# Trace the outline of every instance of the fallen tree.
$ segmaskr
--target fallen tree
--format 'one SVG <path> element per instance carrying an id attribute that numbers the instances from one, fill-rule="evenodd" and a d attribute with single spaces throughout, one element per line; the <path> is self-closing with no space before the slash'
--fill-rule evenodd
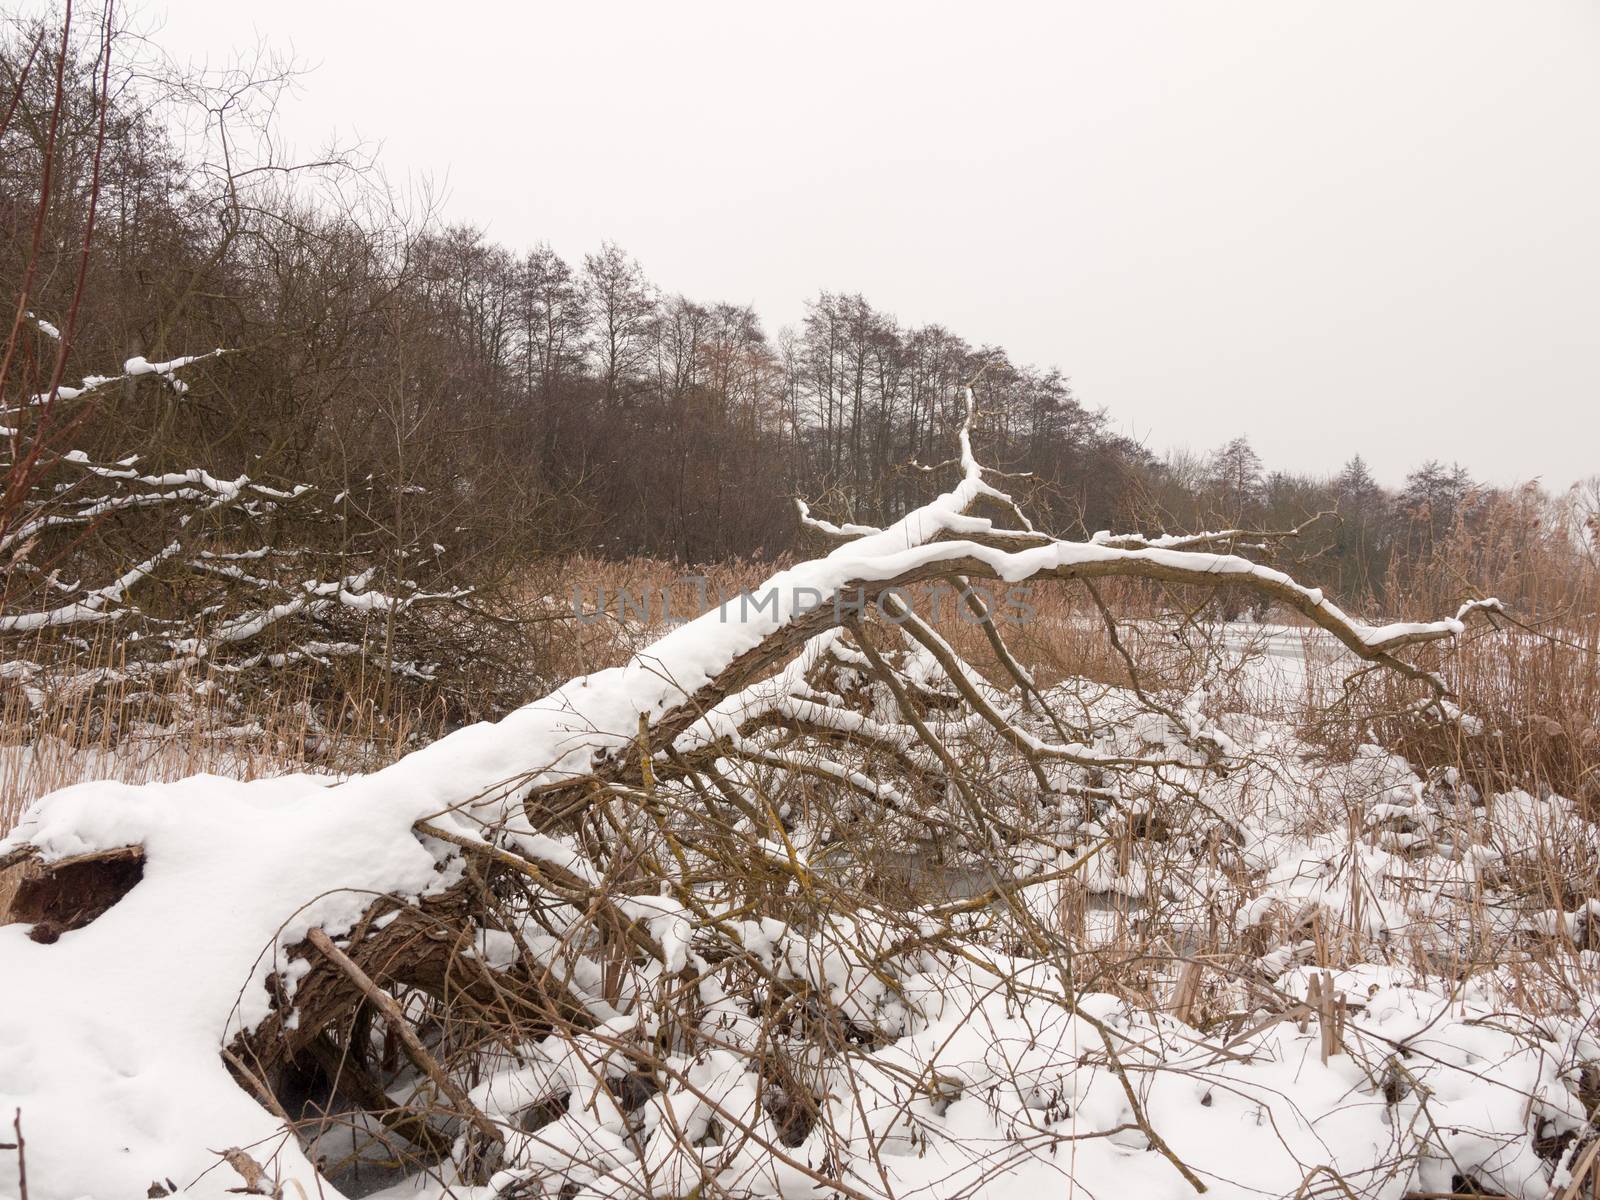
<path id="1" fill-rule="evenodd" d="M 974 457 L 971 397 L 952 489 L 882 530 L 801 519 L 834 548 L 668 634 L 623 667 L 580 678 L 495 724 L 470 726 L 368 777 L 72 787 L 36 802 L 0 848 L 0 864 L 27 872 L 0 944 L 0 1107 L 19 1110 L 32 1195 L 364 1192 L 405 1179 L 418 1195 L 480 1185 L 501 1196 L 956 1195 L 1072 1179 L 1137 1194 L 1362 1194 L 1489 1188 L 1541 1196 L 1587 1145 L 1585 1099 L 1570 1074 L 1595 1048 L 1579 1034 L 1499 1028 L 1388 981 L 1348 1000 L 1329 983 L 1287 992 L 1276 942 L 1221 966 L 1255 998 L 1239 1018 L 1204 1031 L 1108 995 L 1070 915 L 1083 881 L 1132 840 L 1163 840 L 1214 872 L 1243 871 L 1236 822 L 1208 801 L 1208 781 L 1248 775 L 1255 752 L 1196 696 L 1040 686 L 1007 648 L 1004 624 L 974 582 L 1135 578 L 1261 594 L 1296 611 L 1359 658 L 1417 682 L 1420 702 L 1450 715 L 1445 685 L 1401 653 L 1458 636 L 1481 601 L 1439 621 L 1367 626 L 1287 575 L 1227 549 L 1268 536 L 1235 530 L 1185 537 L 1058 540 L 1031 528 Z M 916 612 L 911 587 L 949 580 L 995 654 L 991 679 Z M 1285 1065 L 1308 1020 L 1321 1029 L 1321 1069 Z M 1499 1124 L 1450 1109 L 1458 1093 L 1506 1118 Z M 1506 1080 L 1472 1091 L 1487 1062 Z"/>

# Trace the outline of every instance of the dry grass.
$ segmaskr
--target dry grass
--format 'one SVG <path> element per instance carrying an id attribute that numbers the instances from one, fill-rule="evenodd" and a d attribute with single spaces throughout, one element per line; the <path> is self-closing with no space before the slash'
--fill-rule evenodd
<path id="1" fill-rule="evenodd" d="M 549 620 L 538 628 L 535 659 L 552 686 L 574 676 L 621 664 L 669 628 L 659 615 L 669 609 L 672 621 L 694 618 L 747 590 L 754 590 L 789 562 L 731 561 L 694 567 L 642 557 L 611 561 L 576 555 L 523 582 L 524 603 L 536 606 Z M 1000 615 L 1011 650 L 1045 686 L 1075 676 L 1119 685 L 1127 682 L 1127 667 L 1105 636 L 1103 621 L 1087 590 L 1035 584 L 1016 589 L 1012 622 Z M 919 585 L 910 590 L 914 608 L 972 664 L 998 681 L 1003 673 L 979 625 L 948 585 Z M 1122 620 L 1153 618 L 1161 612 L 1160 596 L 1138 581 L 1111 580 L 1099 584 L 1103 600 Z M 570 619 L 575 606 L 591 612 L 603 595 L 605 617 L 587 622 Z M 1177 684 L 1175 661 L 1154 670 L 1157 681 Z M 1004 584 L 980 588 L 986 600 L 1005 600 Z M 637 602 L 647 598 L 651 619 L 641 619 Z M 624 592 L 631 600 L 625 605 L 617 597 Z"/>
<path id="2" fill-rule="evenodd" d="M 204 773 L 245 780 L 303 770 L 338 775 L 382 766 L 444 731 L 440 710 L 396 704 L 398 694 L 356 671 L 343 679 L 339 704 L 312 703 L 310 678 L 289 675 L 277 691 L 258 693 L 242 704 L 207 674 L 166 679 L 158 692 L 127 677 L 114 641 L 87 646 L 70 673 L 0 681 L 0 835 L 10 830 L 34 798 L 87 780 L 112 779 L 131 784 L 170 781 Z M 0 912 L 8 905 L 20 868 L 0 873 Z"/>
<path id="3" fill-rule="evenodd" d="M 1481 791 L 1520 787 L 1538 794 L 1553 792 L 1578 800 L 1595 816 L 1600 813 L 1600 624 L 1592 620 L 1579 634 L 1583 641 L 1545 641 L 1515 629 L 1481 634 L 1431 662 L 1449 682 L 1469 720 L 1456 725 L 1422 721 L 1405 711 L 1406 693 L 1391 680 L 1373 680 L 1366 696 L 1365 737 L 1392 747 L 1417 764 L 1429 767 L 1458 767 Z"/>
<path id="4" fill-rule="evenodd" d="M 1423 726 L 1399 715 L 1407 696 L 1393 679 L 1374 679 L 1368 699 L 1369 737 L 1396 748 L 1421 766 L 1458 766 L 1484 790 L 1517 785 L 1538 793 L 1552 791 L 1581 801 L 1592 815 L 1600 815 L 1600 558 L 1590 510 L 1576 493 L 1551 502 L 1529 487 L 1499 502 L 1470 526 L 1462 524 L 1388 588 L 1393 612 L 1446 613 L 1467 599 L 1494 595 L 1508 605 L 1508 616 L 1493 629 L 1478 627 L 1454 646 L 1422 654 L 1419 662 L 1444 674 L 1465 712 L 1482 724 L 1480 734 L 1467 727 Z"/>
<path id="5" fill-rule="evenodd" d="M 1553 534 L 1519 538 L 1530 515 L 1512 508 L 1485 529 L 1451 536 L 1392 606 L 1409 613 L 1446 613 L 1471 594 L 1508 596 L 1517 623 L 1498 632 L 1482 629 L 1427 662 L 1449 678 L 1465 711 L 1484 721 L 1484 736 L 1419 722 L 1408 713 L 1415 691 L 1389 673 L 1375 673 L 1325 720 L 1312 710 L 1300 713 L 1306 728 L 1337 752 L 1365 739 L 1396 747 L 1421 766 L 1459 765 L 1483 785 L 1553 790 L 1593 804 L 1600 779 L 1600 567 Z M 85 646 L 75 669 L 106 672 L 112 681 L 91 689 L 44 689 L 43 701 L 14 677 L 0 682 L 0 830 L 8 829 L 25 803 L 41 793 L 107 770 L 135 782 L 209 771 L 247 776 L 304 765 L 335 771 L 372 767 L 448 729 L 442 712 L 396 697 L 357 665 L 337 681 L 332 721 L 326 684 L 312 706 L 308 681 L 294 676 L 242 706 L 217 703 L 207 678 L 179 677 L 155 693 L 116 678 L 122 665 L 115 641 Z M 1118 638 L 1138 665 L 1137 678 L 1107 631 L 1102 611 L 1086 588 L 1036 584 L 1017 593 L 1020 619 L 1003 626 L 1009 648 L 1044 687 L 1072 678 L 1171 693 L 1204 686 L 1216 704 L 1279 717 L 1304 704 L 1306 695 L 1266 694 L 1193 630 L 1221 616 L 1226 601 L 1156 589 L 1139 581 L 1111 580 L 1100 585 L 1100 599 L 1117 617 Z M 515 607 L 522 615 L 519 654 L 528 665 L 525 698 L 534 698 L 570 678 L 620 665 L 668 629 L 758 585 L 784 564 L 739 560 L 692 568 L 655 559 L 604 560 L 578 555 L 547 566 L 521 583 Z M 981 629 L 948 587 L 915 588 L 914 606 L 969 663 L 998 683 L 1005 676 Z M 1337 665 L 1314 667 L 1313 690 L 1336 695 Z M 579 621 L 573 611 L 603 614 Z"/>

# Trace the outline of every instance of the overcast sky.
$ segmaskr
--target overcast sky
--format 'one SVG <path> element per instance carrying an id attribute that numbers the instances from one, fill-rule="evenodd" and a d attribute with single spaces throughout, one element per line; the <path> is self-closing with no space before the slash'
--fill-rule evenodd
<path id="1" fill-rule="evenodd" d="M 1456 459 L 1497 483 L 1539 476 L 1555 487 L 1600 472 L 1600 2 L 1517 0 L 1002 3 L 774 2 L 533 3 L 153 0 L 140 20 L 177 59 L 221 61 L 257 37 L 293 49 L 314 69 L 284 119 L 290 137 L 309 149 L 333 131 L 380 140 L 386 169 L 446 185 L 446 216 L 476 223 L 515 249 L 545 240 L 574 260 L 606 238 L 622 243 L 660 286 L 699 299 L 754 303 L 773 333 L 820 289 L 858 291 L 908 324 L 932 322 L 1069 374 L 1080 397 L 1156 448 L 1208 448 L 1245 433 L 1271 466 L 1328 473 L 1359 451 L 1388 483 L 1425 458 Z"/>

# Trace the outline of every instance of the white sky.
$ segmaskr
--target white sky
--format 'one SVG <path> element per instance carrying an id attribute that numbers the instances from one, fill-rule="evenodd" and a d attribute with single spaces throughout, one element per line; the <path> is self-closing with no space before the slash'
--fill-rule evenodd
<path id="1" fill-rule="evenodd" d="M 702 300 L 753 302 L 773 334 L 820 288 L 857 291 L 907 323 L 939 321 L 973 341 L 1003 343 L 1019 360 L 1061 367 L 1082 397 L 1159 451 L 1182 444 L 1204 450 L 1246 433 L 1270 465 L 1328 473 L 1358 450 L 1389 483 L 1424 458 L 1457 459 L 1497 483 L 1539 476 L 1554 487 L 1600 472 L 1600 5 L 1593 0 L 1296 0 L 1046 3 L 818 2 L 535 3 L 151 0 L 140 20 L 177 59 L 221 61 L 259 35 L 316 67 L 284 119 L 291 138 L 309 150 L 335 130 L 382 141 L 386 169 L 446 185 L 446 216 L 475 222 L 515 249 L 546 239 L 573 260 L 607 237 L 623 244 L 660 286 Z"/>

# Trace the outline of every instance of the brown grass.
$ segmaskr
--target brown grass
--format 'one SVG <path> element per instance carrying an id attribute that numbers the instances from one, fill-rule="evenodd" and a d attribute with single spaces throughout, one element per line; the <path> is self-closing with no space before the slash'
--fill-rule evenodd
<path id="1" fill-rule="evenodd" d="M 305 677 L 287 678 L 279 691 L 254 695 L 246 705 L 227 700 L 208 675 L 176 677 L 159 692 L 118 675 L 124 665 L 114 642 L 101 642 L 88 647 L 74 666 L 80 682 L 85 673 L 104 673 L 94 686 L 81 686 L 69 679 L 9 680 L 0 686 L 0 835 L 11 829 L 34 798 L 77 783 L 108 778 L 131 784 L 170 781 L 202 773 L 249 779 L 306 770 L 337 775 L 381 766 L 441 733 L 443 723 L 435 710 L 379 702 L 397 695 L 355 672 L 343 680 L 343 698 L 332 721 L 316 716 L 330 708 L 311 704 Z M 16 882 L 16 870 L 0 873 L 0 912 L 6 907 Z"/>
<path id="2" fill-rule="evenodd" d="M 1332 750 L 1357 738 L 1395 746 L 1422 766 L 1461 765 L 1487 786 L 1541 787 L 1593 803 L 1600 777 L 1600 568 L 1592 554 L 1577 553 L 1561 512 L 1533 511 L 1536 496 L 1528 492 L 1471 530 L 1459 529 L 1439 545 L 1392 605 L 1400 612 L 1431 615 L 1450 612 L 1466 597 L 1496 593 L 1513 605 L 1512 620 L 1498 632 L 1484 627 L 1426 662 L 1448 678 L 1464 710 L 1484 722 L 1483 736 L 1420 722 L 1405 712 L 1416 698 L 1415 688 L 1387 673 L 1372 673 L 1331 721 L 1300 714 Z M 317 721 L 302 678 L 231 709 L 213 700 L 206 678 L 180 678 L 158 692 L 143 692 L 127 681 L 39 698 L 14 679 L 0 684 L 0 830 L 9 828 L 26 802 L 48 790 L 107 771 L 137 783 L 211 770 L 247 776 L 308 765 L 334 771 L 370 768 L 446 730 L 443 714 L 412 702 L 403 707 L 356 666 L 339 681 L 335 718 Z M 523 616 L 518 653 L 528 665 L 525 697 L 531 699 L 571 678 L 621 664 L 669 628 L 662 615 L 687 620 L 760 583 L 785 564 L 738 560 L 691 568 L 646 557 L 612 561 L 577 555 L 542 568 L 519 585 L 514 608 Z M 1253 693 L 1180 626 L 1216 619 L 1227 601 L 1155 589 L 1136 580 L 1101 583 L 1101 599 L 1117 616 L 1119 637 L 1138 664 L 1138 682 L 1148 690 L 1185 691 L 1202 684 L 1220 702 L 1280 717 L 1305 697 Z M 1002 626 L 1011 650 L 1044 687 L 1074 677 L 1121 687 L 1131 683 L 1129 665 L 1108 635 L 1101 611 L 1086 588 L 1037 583 L 1019 592 L 1028 619 Z M 1002 684 L 1005 676 L 982 631 L 948 589 L 917 588 L 913 606 L 976 668 Z M 113 640 L 85 647 L 78 669 L 120 669 L 119 649 Z M 620 592 L 649 601 L 649 619 L 617 601 Z M 606 614 L 595 621 L 574 619 L 574 606 L 592 611 L 602 595 Z M 324 681 L 318 711 L 329 712 Z"/>
<path id="3" fill-rule="evenodd" d="M 1495 595 L 1509 607 L 1507 618 L 1477 627 L 1457 644 L 1423 654 L 1418 661 L 1442 673 L 1465 712 L 1482 723 L 1482 733 L 1396 717 L 1407 696 L 1392 678 L 1372 680 L 1370 736 L 1403 752 L 1419 765 L 1461 767 L 1485 790 L 1509 786 L 1560 793 L 1583 802 L 1592 815 L 1600 815 L 1600 557 L 1590 510 L 1576 493 L 1550 501 L 1530 487 L 1499 500 L 1471 525 L 1463 523 L 1404 574 L 1392 572 L 1390 605 L 1395 612 L 1445 614 L 1467 599 Z"/>

